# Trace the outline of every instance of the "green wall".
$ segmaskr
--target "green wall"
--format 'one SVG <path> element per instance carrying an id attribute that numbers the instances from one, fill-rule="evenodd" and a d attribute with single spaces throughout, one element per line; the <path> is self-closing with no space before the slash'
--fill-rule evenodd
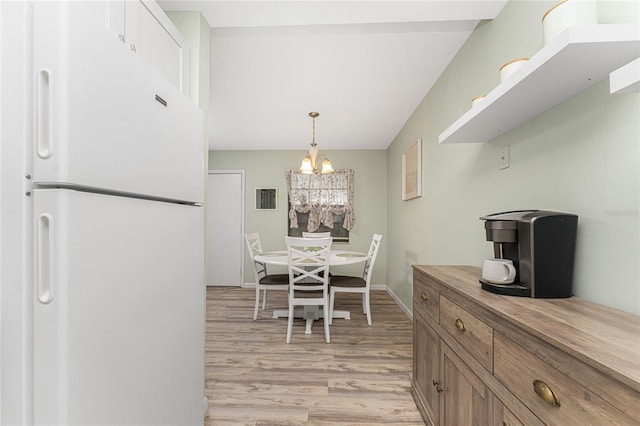
<path id="1" fill-rule="evenodd" d="M 629 312 L 640 313 L 640 123 L 640 94 L 610 94 L 606 80 L 526 122 L 499 138 L 484 144 L 438 145 L 438 135 L 468 109 L 472 97 L 490 92 L 498 83 L 500 65 L 514 58 L 532 56 L 542 47 L 541 15 L 556 1 L 515 1 L 511 0 L 495 20 L 481 23 L 464 45 L 386 151 L 325 151 L 336 168 L 353 168 L 356 172 L 356 224 L 347 248 L 365 250 L 373 233 L 383 233 L 384 239 L 374 272 L 373 284 L 385 284 L 410 309 L 412 305 L 412 264 L 466 264 L 480 266 L 483 258 L 492 257 L 492 245 L 485 240 L 483 224 L 478 217 L 494 212 L 522 209 L 543 209 L 574 213 L 579 216 L 574 292 L 577 296 Z M 283 171 L 298 166 L 305 151 L 209 151 L 209 170 L 245 170 L 246 192 L 245 232 L 259 231 L 266 250 L 282 249 L 287 223 L 287 202 Z M 417 138 L 423 138 L 423 197 L 401 202 L 401 155 Z M 598 0 L 600 23 L 616 23 L 638 18 L 640 1 Z M 254 211 L 253 194 L 256 187 L 278 187 L 278 211 Z M 498 171 L 498 153 L 504 145 L 510 148 L 511 164 L 508 169 Z M 245 252 L 245 282 L 253 282 L 251 265 Z"/>
<path id="2" fill-rule="evenodd" d="M 259 232 L 264 251 L 279 250 L 284 249 L 284 237 L 287 232 L 287 194 L 284 171 L 298 168 L 306 151 L 302 150 L 290 151 L 209 151 L 209 170 L 245 170 L 245 232 Z M 387 173 L 386 151 L 380 150 L 352 151 L 354 150 L 324 151 L 320 145 L 321 153 L 327 155 L 336 169 L 354 169 L 355 193 L 354 208 L 356 216 L 355 226 L 350 233 L 350 243 L 340 244 L 340 248 L 362 251 L 367 251 L 374 233 L 383 234 L 383 239 L 374 270 L 372 285 L 386 285 L 386 233 L 387 219 L 386 215 Z M 278 189 L 278 209 L 274 211 L 255 211 L 255 188 L 274 187 Z M 245 248 L 245 282 L 250 283 L 255 281 L 248 253 Z M 358 274 L 362 272 L 362 265 L 358 266 L 343 266 L 334 272 Z"/>
<path id="3" fill-rule="evenodd" d="M 387 153 L 387 281 L 391 290 L 410 308 L 412 293 L 412 264 L 466 264 L 480 266 L 483 258 L 492 257 L 492 244 L 485 240 L 483 224 L 479 217 L 489 213 L 522 209 L 543 209 L 574 213 L 579 216 L 574 284 L 574 293 L 580 297 L 630 312 L 640 313 L 640 228 L 639 217 L 640 97 L 638 93 L 609 95 L 608 79 L 517 127 L 503 136 L 485 144 L 438 145 L 438 135 L 468 109 L 472 97 L 489 92 L 498 84 L 499 66 L 510 59 L 533 56 L 542 46 L 541 16 L 555 1 L 510 1 L 495 20 L 480 25 L 463 46 L 436 84 L 415 111 L 390 146 Z M 423 197 L 408 201 L 400 201 L 400 159 L 403 151 L 420 136 L 423 140 Z M 619 22 L 638 17 L 638 2 L 619 2 L 600 0 L 599 5 L 600 22 Z M 508 169 L 498 171 L 498 153 L 503 146 L 510 146 L 511 164 Z"/>

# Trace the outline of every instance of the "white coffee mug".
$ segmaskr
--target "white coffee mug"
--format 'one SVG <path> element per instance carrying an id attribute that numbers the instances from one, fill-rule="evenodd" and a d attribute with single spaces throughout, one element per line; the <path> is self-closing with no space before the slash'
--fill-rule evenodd
<path id="1" fill-rule="evenodd" d="M 516 270 L 511 259 L 499 259 L 493 258 L 495 259 L 485 259 L 483 262 L 482 273 L 482 277 L 484 281 L 497 284 L 509 284 L 513 283 L 516 275 Z"/>

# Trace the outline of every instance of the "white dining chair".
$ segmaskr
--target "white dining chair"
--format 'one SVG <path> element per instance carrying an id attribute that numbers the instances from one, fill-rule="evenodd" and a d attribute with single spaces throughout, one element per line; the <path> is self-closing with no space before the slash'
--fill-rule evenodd
<path id="1" fill-rule="evenodd" d="M 363 312 L 366 316 L 368 325 L 371 325 L 370 292 L 370 283 L 373 269 L 375 262 L 382 237 L 380 234 L 374 234 L 372 240 L 368 253 L 368 257 L 365 263 L 362 276 L 332 275 L 330 281 L 330 324 L 332 323 L 335 299 L 336 293 L 344 293 L 348 292 L 353 293 L 362 293 L 362 300 Z"/>
<path id="2" fill-rule="evenodd" d="M 285 237 L 288 258 L 289 280 L 289 292 L 288 296 L 289 306 L 286 343 L 291 343 L 295 306 L 322 306 L 324 311 L 324 329 L 326 342 L 330 343 L 329 320 L 327 313 L 329 313 L 329 280 L 328 276 L 330 253 L 333 238 L 324 238 L 312 239 L 289 237 Z"/>
<path id="3" fill-rule="evenodd" d="M 319 238 L 326 238 L 331 237 L 331 232 L 302 232 L 302 237 L 305 238 L 310 238 L 314 239 Z M 329 276 L 331 277 L 331 272 L 329 272 Z"/>
<path id="4" fill-rule="evenodd" d="M 289 274 L 268 274 L 266 265 L 255 260 L 255 255 L 261 255 L 263 251 L 259 235 L 259 233 L 246 233 L 245 239 L 251 260 L 253 266 L 256 286 L 256 291 L 254 313 L 253 320 L 257 319 L 260 301 L 260 291 L 263 290 L 263 297 L 262 310 L 266 309 L 267 295 L 267 290 L 281 290 L 286 291 L 289 287 Z"/>
<path id="5" fill-rule="evenodd" d="M 326 238 L 331 237 L 331 233 L 329 232 L 302 232 L 302 237 L 305 238 Z"/>

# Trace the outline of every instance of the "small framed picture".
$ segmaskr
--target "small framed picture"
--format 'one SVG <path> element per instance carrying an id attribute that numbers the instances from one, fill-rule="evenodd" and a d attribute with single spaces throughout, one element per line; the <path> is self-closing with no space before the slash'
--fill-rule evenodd
<path id="1" fill-rule="evenodd" d="M 277 188 L 255 188 L 255 210 L 277 210 Z"/>
<path id="2" fill-rule="evenodd" d="M 422 161 L 421 146 L 422 141 L 420 137 L 402 154 L 402 200 L 408 200 L 422 196 L 421 180 L 421 159 Z"/>

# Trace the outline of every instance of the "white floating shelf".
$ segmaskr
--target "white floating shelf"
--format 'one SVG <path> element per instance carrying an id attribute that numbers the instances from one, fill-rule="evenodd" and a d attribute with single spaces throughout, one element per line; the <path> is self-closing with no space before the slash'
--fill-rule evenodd
<path id="1" fill-rule="evenodd" d="M 627 93 L 640 92 L 640 57 L 626 65 L 614 71 L 610 75 L 610 94 L 621 93 Z"/>
<path id="2" fill-rule="evenodd" d="M 640 24 L 602 24 L 596 25 L 570 27 L 541 49 L 516 71 L 439 135 L 439 143 L 481 143 L 490 141 L 515 127 L 590 87 L 608 77 L 610 73 L 640 56 Z"/>

